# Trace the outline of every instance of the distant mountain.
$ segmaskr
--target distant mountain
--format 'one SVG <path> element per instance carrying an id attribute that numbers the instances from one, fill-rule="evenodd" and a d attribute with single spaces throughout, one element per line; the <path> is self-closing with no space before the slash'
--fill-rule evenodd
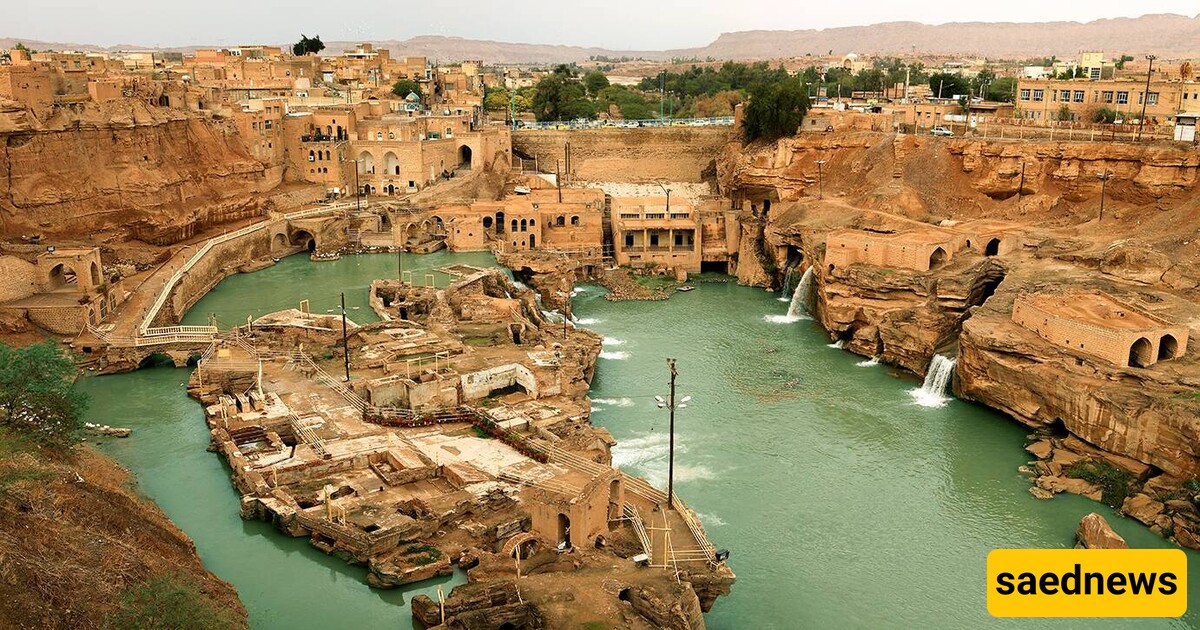
<path id="1" fill-rule="evenodd" d="M 704 47 L 659 51 L 624 51 L 564 45 L 513 43 L 440 36 L 420 36 L 405 40 L 372 41 L 378 47 L 390 49 L 392 56 L 424 56 L 443 62 L 477 59 L 492 63 L 522 63 L 545 64 L 586 60 L 594 56 L 643 58 L 649 60 L 668 60 L 672 58 L 765 59 L 854 52 L 880 54 L 906 52 L 976 55 L 994 58 L 1010 58 L 1051 56 L 1070 57 L 1081 51 L 1101 51 L 1114 55 L 1152 52 L 1167 57 L 1200 57 L 1200 18 L 1171 14 L 1155 14 L 1132 18 L 1101 19 L 1090 22 L 985 23 L 977 22 L 930 25 L 913 22 L 893 22 L 864 26 L 786 31 L 747 31 L 721 34 L 714 42 Z M 0 37 L 0 48 L 7 48 L 22 40 L 30 49 L 125 50 L 150 48 L 133 45 L 100 47 L 91 45 L 52 43 Z M 354 47 L 358 42 L 329 40 L 325 53 L 335 53 Z M 191 50 L 199 46 L 183 46 L 166 50 Z"/>

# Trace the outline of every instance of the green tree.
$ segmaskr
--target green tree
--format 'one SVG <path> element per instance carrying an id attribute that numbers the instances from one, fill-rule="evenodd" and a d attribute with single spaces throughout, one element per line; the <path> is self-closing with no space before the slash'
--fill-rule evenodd
<path id="1" fill-rule="evenodd" d="M 293 55 L 300 56 L 311 53 L 315 54 L 326 48 L 318 35 L 308 39 L 306 35 L 302 34 L 301 38 L 292 48 Z"/>
<path id="2" fill-rule="evenodd" d="M 560 65 L 555 71 L 538 82 L 532 101 L 532 109 L 538 121 L 570 120 L 580 118 L 594 119 L 596 114 L 594 103 L 586 98 L 586 89 L 569 66 Z"/>
<path id="3" fill-rule="evenodd" d="M 601 90 L 609 86 L 610 83 L 606 75 L 602 72 L 595 70 L 584 75 L 583 82 L 588 94 L 594 98 Z"/>
<path id="4" fill-rule="evenodd" d="M 40 444 L 53 447 L 67 447 L 74 441 L 82 429 L 82 416 L 87 404 L 86 396 L 72 387 L 76 373 L 74 363 L 51 341 L 16 348 L 0 343 L 0 421 Z"/>
<path id="5" fill-rule="evenodd" d="M 961 75 L 948 73 L 935 73 L 929 76 L 930 89 L 935 97 L 944 98 L 950 98 L 956 95 L 966 95 L 971 91 L 970 81 Z"/>
<path id="6" fill-rule="evenodd" d="M 802 81 L 798 77 L 786 80 L 762 85 L 751 91 L 750 101 L 746 107 L 743 118 L 743 135 L 745 140 L 749 142 L 759 139 L 773 140 L 781 137 L 795 135 L 809 107 L 809 100 Z"/>
<path id="7" fill-rule="evenodd" d="M 1091 122 L 1096 123 L 1106 123 L 1111 124 L 1115 122 L 1118 116 L 1118 112 L 1112 109 L 1104 107 L 1099 107 L 1091 113 Z"/>
<path id="8" fill-rule="evenodd" d="M 411 93 L 416 93 L 419 97 L 424 98 L 420 86 L 416 81 L 409 79 L 400 79 L 393 84 L 391 91 L 393 94 L 402 98 L 406 97 Z"/>
<path id="9" fill-rule="evenodd" d="M 510 106 L 512 96 L 508 90 L 504 88 L 486 88 L 483 103 L 485 109 L 489 111 L 506 111 Z"/>
<path id="10" fill-rule="evenodd" d="M 985 96 L 986 100 L 1001 102 L 1013 102 L 1015 96 L 1017 80 L 1015 77 L 999 77 L 990 82 L 987 87 L 987 92 Z"/>

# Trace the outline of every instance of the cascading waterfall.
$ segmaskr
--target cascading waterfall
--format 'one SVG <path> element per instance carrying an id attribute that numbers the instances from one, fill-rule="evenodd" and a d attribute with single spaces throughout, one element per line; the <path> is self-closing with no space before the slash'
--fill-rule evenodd
<path id="1" fill-rule="evenodd" d="M 953 375 L 957 359 L 938 354 L 933 356 L 922 387 L 909 391 L 917 404 L 928 407 L 944 407 L 951 398 L 945 393 Z"/>
<path id="2" fill-rule="evenodd" d="M 805 271 L 796 287 L 791 300 L 787 314 L 790 317 L 800 318 L 807 309 L 808 300 L 812 289 L 813 277 L 813 267 L 809 266 Z"/>
<path id="3" fill-rule="evenodd" d="M 779 300 L 784 302 L 790 301 L 789 295 L 793 292 L 796 282 L 798 281 L 797 274 L 798 265 L 786 267 L 783 286 L 781 292 L 782 294 Z"/>

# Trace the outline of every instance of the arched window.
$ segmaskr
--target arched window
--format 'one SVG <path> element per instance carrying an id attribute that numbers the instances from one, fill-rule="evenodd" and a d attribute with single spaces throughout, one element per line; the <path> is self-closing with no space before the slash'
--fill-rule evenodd
<path id="1" fill-rule="evenodd" d="M 525 219 L 521 219 L 520 222 L 520 229 L 522 232 L 527 231 L 527 222 Z"/>
<path id="2" fill-rule="evenodd" d="M 571 225 L 574 226 L 578 226 L 579 224 L 579 217 L 577 216 L 572 216 L 570 220 Z"/>
<path id="3" fill-rule="evenodd" d="M 381 141 L 383 138 L 383 133 L 381 132 L 377 132 L 376 135 L 376 140 L 377 140 Z"/>
<path id="4" fill-rule="evenodd" d="M 560 215 L 555 219 L 555 224 L 558 226 L 564 226 L 565 224 L 565 217 L 561 215 Z"/>
<path id="5" fill-rule="evenodd" d="M 310 150 L 308 154 L 308 160 L 311 162 L 315 161 L 315 154 L 313 150 Z"/>
<path id="6" fill-rule="evenodd" d="M 529 222 L 529 226 L 530 228 L 534 227 L 535 223 L 535 221 L 534 219 L 530 219 Z"/>
<path id="7" fill-rule="evenodd" d="M 512 219 L 511 222 L 511 231 L 513 232 L 517 232 L 519 227 L 519 223 L 517 219 Z"/>

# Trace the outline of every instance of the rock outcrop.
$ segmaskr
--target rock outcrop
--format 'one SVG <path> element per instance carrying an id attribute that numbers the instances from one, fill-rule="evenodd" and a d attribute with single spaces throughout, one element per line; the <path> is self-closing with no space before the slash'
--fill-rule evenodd
<path id="1" fill-rule="evenodd" d="M 1129 547 L 1126 541 L 1114 531 L 1104 517 L 1092 511 L 1081 519 L 1076 532 L 1076 548 L 1093 549 L 1125 549 Z"/>

